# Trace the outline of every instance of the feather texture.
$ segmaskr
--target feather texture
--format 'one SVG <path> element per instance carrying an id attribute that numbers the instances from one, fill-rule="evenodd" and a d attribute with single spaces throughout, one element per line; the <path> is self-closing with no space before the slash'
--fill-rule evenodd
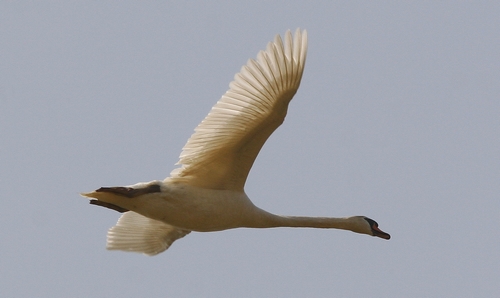
<path id="1" fill-rule="evenodd" d="M 183 148 L 178 164 L 183 166 L 172 171 L 169 179 L 185 183 L 194 186 L 214 189 L 243 190 L 246 179 L 255 159 L 264 143 L 276 128 L 284 121 L 289 103 L 299 87 L 305 64 L 307 48 L 307 32 L 297 29 L 294 38 L 289 30 L 285 35 L 285 43 L 278 34 L 273 42 L 269 43 L 266 50 L 259 53 L 256 60 L 249 60 L 235 76 L 234 81 L 230 83 L 230 88 L 215 105 L 206 117 L 195 129 L 194 133 Z"/>
<path id="2" fill-rule="evenodd" d="M 190 233 L 189 230 L 180 229 L 162 222 L 141 215 L 132 211 L 128 211 L 122 215 L 115 226 L 108 231 L 107 240 L 107 250 L 119 250 L 143 253 L 147 255 L 155 255 L 164 251 L 176 240 Z"/>

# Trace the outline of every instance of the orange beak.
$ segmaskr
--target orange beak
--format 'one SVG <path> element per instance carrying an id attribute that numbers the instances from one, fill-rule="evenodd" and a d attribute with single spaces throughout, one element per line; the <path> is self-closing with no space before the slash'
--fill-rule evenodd
<path id="1" fill-rule="evenodd" d="M 386 233 L 379 229 L 376 223 L 374 223 L 371 227 L 373 235 L 374 236 L 375 236 L 388 240 L 390 239 L 390 235 L 387 233 Z"/>

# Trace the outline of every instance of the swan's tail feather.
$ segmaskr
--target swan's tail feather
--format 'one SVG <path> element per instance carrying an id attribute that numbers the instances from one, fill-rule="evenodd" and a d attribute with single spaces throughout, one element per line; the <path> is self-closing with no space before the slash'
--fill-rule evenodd
<path id="1" fill-rule="evenodd" d="M 108 231 L 107 240 L 107 250 L 119 250 L 143 253 L 150 256 L 158 254 L 166 250 L 176 240 L 181 238 L 190 233 L 189 230 L 180 229 L 162 222 L 148 218 L 132 211 L 128 211 L 122 215 L 115 226 Z"/>

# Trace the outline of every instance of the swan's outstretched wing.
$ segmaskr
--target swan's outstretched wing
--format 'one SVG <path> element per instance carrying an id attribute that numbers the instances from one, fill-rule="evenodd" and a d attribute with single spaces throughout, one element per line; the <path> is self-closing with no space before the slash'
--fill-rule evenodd
<path id="1" fill-rule="evenodd" d="M 172 171 L 170 179 L 174 181 L 181 181 L 189 185 L 213 189 L 243 190 L 246 179 L 255 159 L 264 143 L 276 128 L 283 122 L 286 115 L 288 104 L 298 89 L 305 64 L 307 48 L 307 33 L 298 29 L 293 38 L 289 30 L 285 35 L 285 45 L 278 34 L 273 42 L 269 43 L 266 50 L 259 53 L 256 60 L 250 60 L 235 77 L 228 90 L 211 110 L 204 120 L 197 126 L 194 133 L 183 148 L 178 164 L 182 164 L 181 167 Z"/>
<path id="2" fill-rule="evenodd" d="M 176 240 L 187 235 L 190 231 L 177 228 L 162 222 L 148 218 L 132 211 L 128 211 L 122 215 L 115 226 L 108 231 L 107 240 L 107 249 L 112 250 L 116 250 L 129 251 L 143 253 L 147 255 L 155 255 L 164 251 Z"/>

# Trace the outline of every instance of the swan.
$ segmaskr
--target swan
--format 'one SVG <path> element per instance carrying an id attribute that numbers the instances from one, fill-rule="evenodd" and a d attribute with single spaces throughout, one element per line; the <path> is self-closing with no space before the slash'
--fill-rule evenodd
<path id="1" fill-rule="evenodd" d="M 123 213 L 115 226 L 108 231 L 106 249 L 137 252 L 149 255 L 156 255 L 166 250 L 174 241 L 187 235 L 192 231 L 203 232 L 218 231 L 236 228 L 255 228 L 298 227 L 342 229 L 390 240 L 390 235 L 380 230 L 376 221 L 364 216 L 354 216 L 341 218 L 285 216 L 276 215 L 256 207 L 244 192 L 244 185 L 249 172 L 261 148 L 267 139 L 284 120 L 289 103 L 299 87 L 305 64 L 307 48 L 307 32 L 297 29 L 293 37 L 289 29 L 282 40 L 278 34 L 265 50 L 258 53 L 256 60 L 250 59 L 235 76 L 230 88 L 215 105 L 203 121 L 198 125 L 182 150 L 179 162 L 180 167 L 172 171 L 169 177 L 162 181 L 154 181 L 122 187 L 104 187 L 81 195 L 90 198 L 90 204 L 106 207 Z"/>

